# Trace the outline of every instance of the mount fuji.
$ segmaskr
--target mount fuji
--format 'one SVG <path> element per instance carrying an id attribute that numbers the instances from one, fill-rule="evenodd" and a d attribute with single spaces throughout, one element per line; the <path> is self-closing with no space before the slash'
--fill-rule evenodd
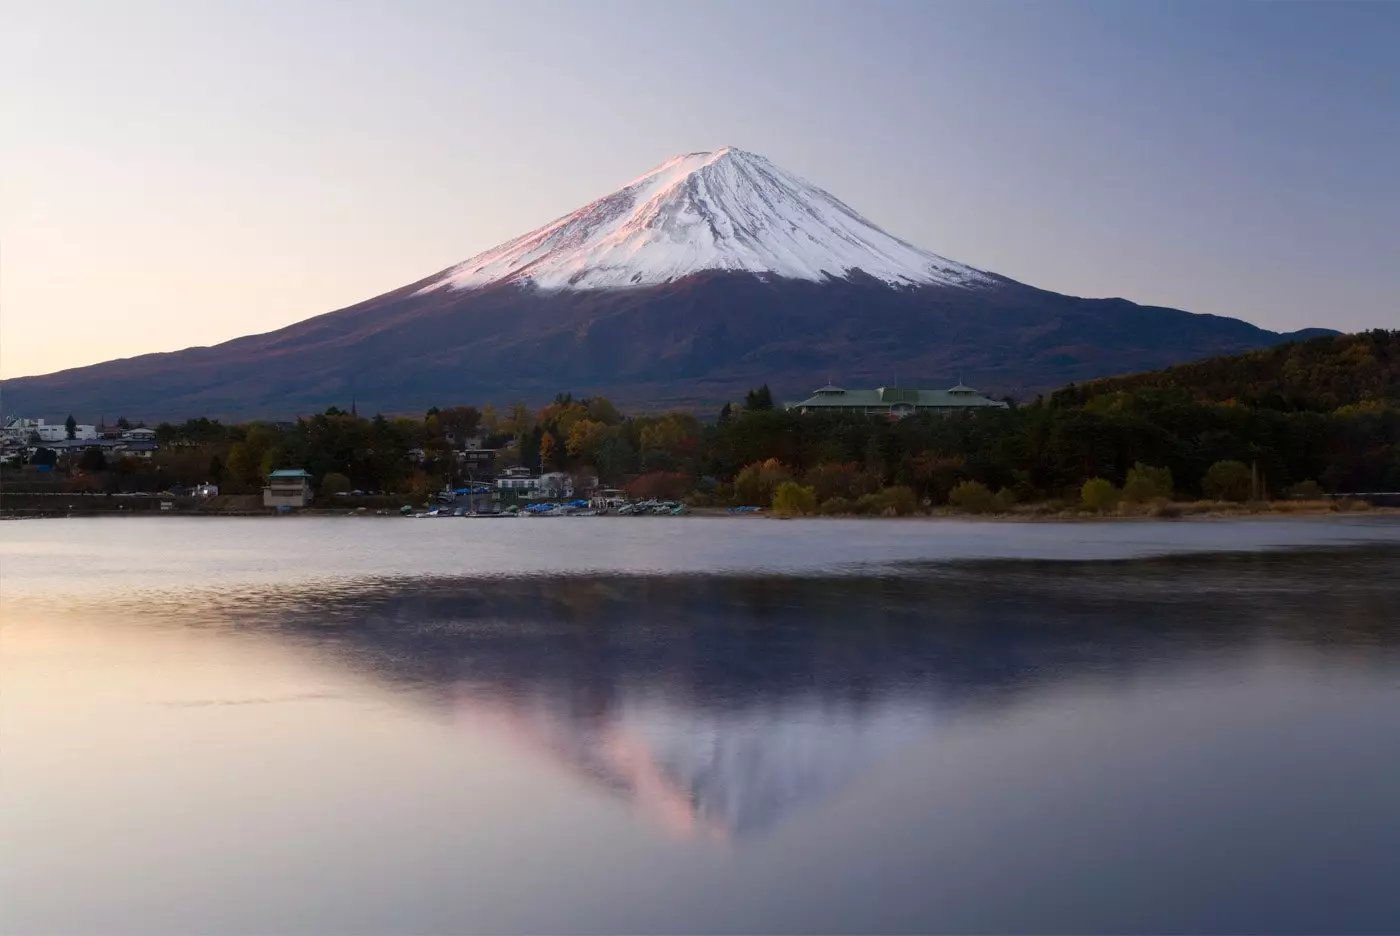
<path id="1" fill-rule="evenodd" d="M 798 398 L 833 374 L 848 385 L 906 383 L 933 387 L 960 374 L 986 391 L 1024 396 L 1070 382 L 1255 348 L 1320 332 L 1274 333 L 1234 319 L 1138 305 L 1123 299 L 1083 299 L 1041 290 L 918 248 L 885 231 L 825 191 L 753 153 L 725 148 L 674 157 L 619 189 L 547 225 L 398 290 L 281 329 L 212 346 L 143 356 L 0 383 L 5 412 L 42 416 L 107 412 L 145 419 L 286 417 L 356 400 L 362 411 L 409 412 L 450 402 L 544 400 L 561 391 L 600 393 L 636 407 L 714 405 L 767 381 L 783 396 Z"/>

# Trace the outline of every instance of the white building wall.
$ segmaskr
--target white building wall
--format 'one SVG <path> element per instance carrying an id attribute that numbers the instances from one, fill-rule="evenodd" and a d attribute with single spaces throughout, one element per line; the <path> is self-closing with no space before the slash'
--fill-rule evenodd
<path id="1" fill-rule="evenodd" d="M 44 442 L 55 442 L 68 440 L 67 430 L 65 424 L 43 424 L 36 427 L 40 440 Z M 94 425 L 79 425 L 75 427 L 75 440 L 88 441 L 95 440 L 99 437 Z"/>

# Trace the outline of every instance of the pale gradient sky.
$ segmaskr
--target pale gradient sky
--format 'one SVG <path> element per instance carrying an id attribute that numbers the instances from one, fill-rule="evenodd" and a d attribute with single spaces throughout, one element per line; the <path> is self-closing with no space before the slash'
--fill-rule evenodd
<path id="1" fill-rule="evenodd" d="M 729 145 L 756 151 L 825 188 L 892 232 L 938 253 L 1060 292 L 1131 299 L 1244 318 L 1269 328 L 1400 326 L 1400 3 L 892 2 L 458 2 L 275 0 L 0 0 L 0 376 L 19 376 L 270 330 L 404 285 L 564 214 L 678 153 Z"/>

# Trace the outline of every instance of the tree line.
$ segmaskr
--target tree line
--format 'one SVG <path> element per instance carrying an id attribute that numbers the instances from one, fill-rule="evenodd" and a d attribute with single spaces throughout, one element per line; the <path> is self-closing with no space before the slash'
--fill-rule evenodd
<path id="1" fill-rule="evenodd" d="M 1375 332 L 1360 336 L 1332 337 L 1140 375 L 1075 385 L 1029 404 L 946 415 L 919 414 L 895 421 L 857 415 L 790 412 L 776 407 L 766 385 L 706 419 L 689 412 L 625 414 L 605 398 L 559 395 L 544 408 L 453 406 L 410 417 L 362 417 L 335 408 L 294 422 L 227 425 L 206 418 L 155 427 L 162 451 L 148 464 L 107 467 L 143 490 L 158 484 L 213 482 L 232 492 L 257 490 L 273 468 L 306 468 L 321 485 L 331 476 L 336 486 L 417 495 L 467 480 L 457 452 L 471 435 L 498 452 L 498 468 L 520 464 L 537 471 L 567 471 L 643 497 L 692 498 L 701 503 L 772 505 L 777 497 L 797 512 L 904 512 L 925 505 L 998 504 L 1052 500 L 1109 503 L 1115 498 L 1264 498 L 1303 493 L 1400 491 L 1400 394 L 1396 388 L 1396 333 Z"/>

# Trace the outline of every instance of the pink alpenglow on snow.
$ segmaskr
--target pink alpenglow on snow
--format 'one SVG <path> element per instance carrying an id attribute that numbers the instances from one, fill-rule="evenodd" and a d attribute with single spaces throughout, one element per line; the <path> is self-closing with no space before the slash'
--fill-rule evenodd
<path id="1" fill-rule="evenodd" d="M 754 153 L 728 148 L 676 156 L 618 190 L 550 224 L 448 269 L 420 293 L 447 287 L 461 291 L 507 281 L 532 284 L 543 291 L 612 289 L 660 284 L 703 271 L 739 271 L 812 281 L 845 277 L 856 270 L 892 285 L 936 284 L 965 287 L 989 286 L 994 278 L 981 271 L 920 249 L 887 233 L 830 194 Z"/>

